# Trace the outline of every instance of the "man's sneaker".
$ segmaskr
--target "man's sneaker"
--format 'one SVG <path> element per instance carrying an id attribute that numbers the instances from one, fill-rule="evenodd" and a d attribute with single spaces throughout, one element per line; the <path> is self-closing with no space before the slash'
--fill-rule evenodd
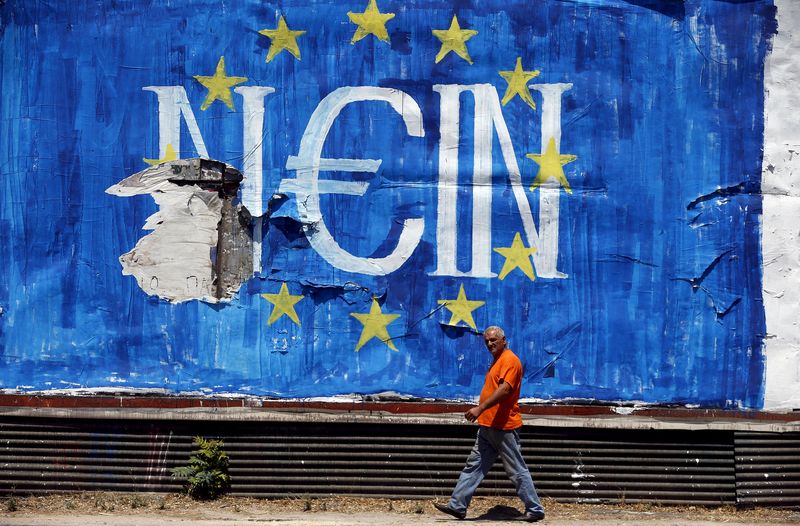
<path id="1" fill-rule="evenodd" d="M 516 521 L 533 522 L 537 522 L 543 520 L 545 516 L 543 513 L 526 512 L 510 520 Z"/>
<path id="2" fill-rule="evenodd" d="M 466 512 L 462 512 L 451 508 L 447 505 L 437 504 L 439 503 L 433 503 L 434 507 L 439 511 L 452 516 L 459 519 L 464 519 L 466 516 Z"/>

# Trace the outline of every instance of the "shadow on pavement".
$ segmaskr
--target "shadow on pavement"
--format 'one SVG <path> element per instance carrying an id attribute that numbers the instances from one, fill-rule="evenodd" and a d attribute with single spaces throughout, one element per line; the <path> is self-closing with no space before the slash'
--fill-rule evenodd
<path id="1" fill-rule="evenodd" d="M 495 505 L 479 516 L 472 517 L 468 520 L 483 520 L 504 521 L 515 518 L 521 514 L 519 510 L 513 507 L 504 505 Z"/>

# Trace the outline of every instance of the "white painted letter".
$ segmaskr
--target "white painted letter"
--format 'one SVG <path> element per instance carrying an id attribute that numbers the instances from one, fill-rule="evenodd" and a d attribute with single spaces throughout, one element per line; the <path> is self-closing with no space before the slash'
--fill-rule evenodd
<path id="1" fill-rule="evenodd" d="M 253 216 L 261 216 L 264 211 L 262 202 L 263 184 L 263 138 L 264 116 L 265 112 L 264 101 L 265 96 L 276 91 L 273 87 L 248 86 L 234 88 L 235 92 L 243 97 L 243 148 L 244 156 L 242 166 L 244 179 L 241 185 L 241 197 L 242 203 Z"/>
<path id="2" fill-rule="evenodd" d="M 539 225 L 540 243 L 537 251 L 546 255 L 543 261 L 544 267 L 537 270 L 542 277 L 550 277 L 567 278 L 566 274 L 560 272 L 556 269 L 558 252 L 560 205 L 561 189 L 559 185 L 543 184 L 538 188 L 540 195 L 540 221 Z M 572 88 L 572 84 L 559 83 L 557 84 L 534 84 L 530 86 L 543 94 L 541 134 L 541 154 L 545 153 L 550 138 L 554 138 L 557 152 L 560 152 L 561 126 L 561 94 Z"/>
<path id="3" fill-rule="evenodd" d="M 557 270 L 558 242 L 558 193 L 554 196 L 546 190 L 540 198 L 540 230 L 537 232 L 508 129 L 502 111 L 496 89 L 490 84 L 470 85 L 434 85 L 432 89 L 440 94 L 440 130 L 437 220 L 437 267 L 432 275 L 480 277 L 492 277 L 497 275 L 491 271 L 492 179 L 492 150 L 493 132 L 497 134 L 502 153 L 509 175 L 509 183 L 516 202 L 529 246 L 538 248 L 533 257 L 537 276 L 551 278 L 563 278 L 567 276 Z M 460 94 L 464 91 L 471 91 L 475 100 L 473 173 L 471 185 L 472 191 L 472 241 L 471 268 L 467 273 L 457 269 L 457 207 Z M 572 86 L 566 84 L 534 85 L 544 94 L 543 135 L 560 137 L 560 94 Z"/>
<path id="4" fill-rule="evenodd" d="M 320 206 L 320 193 L 334 193 L 354 195 L 363 195 L 369 183 L 324 180 L 319 182 L 319 170 L 377 172 L 381 160 L 347 159 L 321 159 L 323 145 L 333 123 L 344 107 L 353 102 L 374 100 L 389 102 L 393 109 L 402 116 L 409 136 L 424 137 L 421 111 L 412 97 L 400 90 L 376 87 L 342 87 L 332 92 L 320 102 L 310 119 L 301 141 L 298 155 L 288 158 L 286 168 L 297 172 L 297 178 L 283 180 L 279 191 L 295 193 L 298 212 L 307 238 L 314 249 L 334 267 L 350 272 L 372 275 L 386 275 L 398 269 L 414 251 L 420 241 L 424 227 L 424 218 L 413 218 L 405 220 L 396 247 L 392 253 L 382 258 L 369 258 L 354 256 L 340 247 L 328 230 L 323 219 Z"/>
<path id="5" fill-rule="evenodd" d="M 205 158 L 210 158 L 207 151 L 193 112 L 190 105 L 184 88 L 180 86 L 145 86 L 142 90 L 155 92 L 158 96 L 159 108 L 159 158 L 165 158 L 167 149 L 167 145 L 171 145 L 176 153 L 180 155 L 180 120 L 181 114 L 185 118 L 189 132 L 199 156 Z"/>
<path id="6" fill-rule="evenodd" d="M 244 179 L 241 185 L 241 202 L 253 216 L 253 272 L 261 272 L 261 262 L 263 215 L 263 156 L 264 100 L 265 96 L 275 91 L 273 87 L 250 86 L 233 88 L 235 92 L 243 97 L 243 149 L 244 153 L 243 164 L 243 175 Z"/>
<path id="7" fill-rule="evenodd" d="M 456 85 L 433 85 L 433 91 L 440 93 L 440 130 L 439 153 L 439 178 L 437 188 L 437 267 L 433 275 L 457 276 L 464 275 L 457 270 L 456 256 L 457 250 L 457 222 L 458 154 L 460 115 L 460 104 L 459 97 L 463 87 Z"/>

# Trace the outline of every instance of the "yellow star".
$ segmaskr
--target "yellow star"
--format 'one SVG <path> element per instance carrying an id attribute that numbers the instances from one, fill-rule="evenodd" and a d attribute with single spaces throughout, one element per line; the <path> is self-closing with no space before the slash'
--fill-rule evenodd
<path id="1" fill-rule="evenodd" d="M 235 110 L 230 88 L 236 85 L 247 81 L 247 77 L 239 77 L 235 76 L 231 77 L 226 76 L 225 71 L 225 67 L 224 56 L 221 56 L 218 62 L 214 76 L 194 76 L 194 78 L 209 90 L 208 94 L 205 99 L 200 109 L 204 111 L 216 100 L 222 100 L 231 110 Z"/>
<path id="2" fill-rule="evenodd" d="M 395 17 L 395 13 L 380 13 L 375 0 L 369 0 L 368 6 L 363 13 L 358 13 L 348 12 L 347 14 L 351 22 L 358 26 L 351 40 L 351 44 L 354 44 L 368 35 L 372 34 L 382 41 L 389 42 L 389 38 L 385 23 Z"/>
<path id="3" fill-rule="evenodd" d="M 545 154 L 527 154 L 526 156 L 534 161 L 539 165 L 539 169 L 533 183 L 530 188 L 531 191 L 543 184 L 550 178 L 554 178 L 563 186 L 567 193 L 571 193 L 571 188 L 564 173 L 562 166 L 567 164 L 576 160 L 577 156 L 570 154 L 561 154 L 556 150 L 555 139 L 551 136 Z"/>
<path id="4" fill-rule="evenodd" d="M 526 83 L 540 74 L 540 70 L 524 71 L 522 65 L 521 57 L 517 57 L 515 71 L 499 71 L 498 73 L 507 81 L 508 86 L 501 102 L 504 106 L 517 95 L 533 109 L 535 110 L 536 106 Z"/>
<path id="5" fill-rule="evenodd" d="M 475 30 L 462 30 L 455 15 L 452 19 L 450 27 L 446 30 L 432 30 L 433 35 L 437 37 L 442 43 L 442 45 L 435 59 L 435 63 L 439 63 L 451 50 L 470 64 L 474 63 L 473 62 L 466 47 L 466 41 L 479 33 Z"/>
<path id="6" fill-rule="evenodd" d="M 173 148 L 171 144 L 167 144 L 166 148 L 165 157 L 161 159 L 153 159 L 143 158 L 144 162 L 152 166 L 177 159 L 177 155 Z"/>
<path id="7" fill-rule="evenodd" d="M 485 301 L 468 300 L 465 294 L 464 288 L 462 283 L 456 300 L 438 300 L 438 303 L 445 306 L 452 314 L 448 325 L 457 325 L 459 321 L 463 321 L 472 328 L 476 330 L 476 325 L 471 312 L 484 305 Z"/>
<path id="8" fill-rule="evenodd" d="M 374 337 L 378 338 L 394 351 L 398 351 L 391 339 L 388 333 L 387 326 L 399 317 L 399 314 L 383 314 L 377 300 L 373 298 L 371 307 L 369 313 L 352 313 L 350 314 L 362 323 L 363 327 L 361 334 L 354 351 L 358 352 L 362 346 Z"/>
<path id="9" fill-rule="evenodd" d="M 293 295 L 289 294 L 288 288 L 285 282 L 281 284 L 279 294 L 263 294 L 259 295 L 274 305 L 274 307 L 267 323 L 271 325 L 285 314 L 296 324 L 300 326 L 300 321 L 294 307 L 294 305 L 303 299 L 304 295 Z"/>
<path id="10" fill-rule="evenodd" d="M 293 31 L 289 29 L 282 15 L 278 22 L 277 28 L 273 30 L 264 29 L 257 32 L 271 39 L 271 43 L 266 60 L 267 64 L 279 53 L 284 50 L 289 51 L 296 59 L 301 60 L 300 50 L 296 41 L 296 37 L 303 35 L 307 31 Z"/>
<path id="11" fill-rule="evenodd" d="M 519 231 L 515 236 L 511 247 L 507 247 L 495 248 L 494 251 L 499 253 L 504 256 L 506 260 L 498 277 L 502 280 L 513 270 L 518 268 L 533 281 L 535 276 L 531 261 L 531 256 L 538 250 L 535 248 L 526 248 L 522 241 Z"/>

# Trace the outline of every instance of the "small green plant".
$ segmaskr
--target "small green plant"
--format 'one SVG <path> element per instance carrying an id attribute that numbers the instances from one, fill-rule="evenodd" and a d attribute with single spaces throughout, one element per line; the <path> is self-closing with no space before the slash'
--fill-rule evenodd
<path id="1" fill-rule="evenodd" d="M 306 497 L 304 500 L 304 504 L 303 511 L 307 512 L 312 510 L 312 503 L 310 497 Z"/>
<path id="2" fill-rule="evenodd" d="M 17 499 L 13 496 L 11 496 L 8 500 L 6 504 L 6 510 L 9 512 L 14 512 L 18 510 Z"/>
<path id="3" fill-rule="evenodd" d="M 194 438 L 193 444 L 198 447 L 190 457 L 188 466 L 175 467 L 172 471 L 173 478 L 186 480 L 186 490 L 189 496 L 197 500 L 204 500 L 215 499 L 225 492 L 230 486 L 230 478 L 228 471 L 229 457 L 223 449 L 224 445 L 223 440 L 209 440 L 199 436 Z"/>

